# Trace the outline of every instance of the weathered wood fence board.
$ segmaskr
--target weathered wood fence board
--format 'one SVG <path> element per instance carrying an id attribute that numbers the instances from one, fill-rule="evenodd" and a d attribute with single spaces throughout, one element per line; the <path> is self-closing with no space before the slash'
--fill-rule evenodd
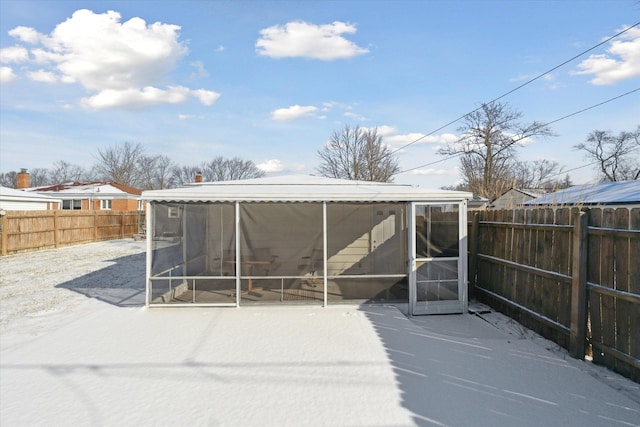
<path id="1" fill-rule="evenodd" d="M 577 208 L 554 208 L 472 212 L 478 232 L 468 234 L 472 240 L 477 235 L 477 242 L 470 242 L 470 247 L 474 248 L 469 265 L 476 269 L 469 272 L 473 287 L 470 292 L 486 302 L 568 349 L 574 357 L 584 358 L 585 350 L 592 353 L 594 362 L 604 365 L 640 382 L 640 209 L 613 208 L 595 208 L 581 214 Z"/>
<path id="2" fill-rule="evenodd" d="M 140 225 L 143 221 L 144 213 L 135 211 L 78 211 L 52 210 L 50 211 L 9 211 L 2 217 L 1 228 L 2 235 L 0 242 L 2 255 L 52 248 L 96 241 L 107 240 L 130 237 L 140 232 Z"/>

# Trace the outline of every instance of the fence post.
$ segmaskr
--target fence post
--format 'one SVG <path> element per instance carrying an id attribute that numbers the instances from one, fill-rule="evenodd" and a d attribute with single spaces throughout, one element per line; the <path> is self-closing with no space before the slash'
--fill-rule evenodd
<path id="1" fill-rule="evenodd" d="M 468 295 L 469 299 L 475 298 L 475 289 L 477 285 L 477 261 L 478 247 L 479 225 L 479 212 L 473 212 L 471 227 L 471 231 L 469 234 L 470 239 L 469 246 L 469 284 Z"/>
<path id="2" fill-rule="evenodd" d="M 573 248 L 572 271 L 571 306 L 570 341 L 570 353 L 573 358 L 583 359 L 585 354 L 586 338 L 586 332 L 587 294 L 586 290 L 587 276 L 588 236 L 588 211 L 577 211 L 574 216 Z"/>
<path id="3" fill-rule="evenodd" d="M 126 212 L 122 211 L 120 217 L 121 226 L 120 233 L 120 238 L 123 239 L 124 239 L 125 235 L 125 213 Z"/>
<path id="4" fill-rule="evenodd" d="M 4 214 L 0 216 L 1 220 L 1 224 L 0 225 L 2 232 L 2 243 L 1 241 L 2 247 L 2 253 L 1 251 L 2 256 L 3 256 L 7 255 L 8 235 L 8 231 L 7 227 L 8 223 L 7 215 L 8 217 L 8 212 L 4 211 L 6 212 Z"/>
<path id="5" fill-rule="evenodd" d="M 96 242 L 99 240 L 98 219 L 98 211 L 94 209 L 93 214 L 93 241 Z"/>
<path id="6" fill-rule="evenodd" d="M 55 210 L 53 213 L 54 231 L 53 229 L 54 235 L 54 246 L 55 248 L 59 248 L 59 210 Z"/>

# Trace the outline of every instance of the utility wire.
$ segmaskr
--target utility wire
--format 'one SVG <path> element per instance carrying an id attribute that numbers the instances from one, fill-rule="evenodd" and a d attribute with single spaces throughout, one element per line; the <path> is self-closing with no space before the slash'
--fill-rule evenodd
<path id="1" fill-rule="evenodd" d="M 603 105 L 631 94 L 640 91 L 640 87 L 635 89 L 614 97 L 610 98 L 606 100 L 569 114 L 541 125 L 538 127 L 543 127 L 560 121 L 584 112 Z M 402 174 L 408 172 L 428 166 L 449 160 L 453 158 L 468 153 L 462 152 L 458 152 L 438 160 L 434 161 L 418 166 L 398 172 L 396 175 Z M 514 140 L 513 142 L 517 142 L 527 137 L 523 136 L 519 138 Z"/>
<path id="2" fill-rule="evenodd" d="M 575 167 L 567 170 L 563 170 L 555 174 L 547 176 L 547 178 L 553 178 L 561 175 L 565 175 L 569 172 L 585 168 L 586 167 L 592 166 L 597 164 L 601 162 L 597 161 L 593 161 L 593 162 L 585 164 L 581 166 Z M 640 147 L 636 148 L 634 148 L 628 151 L 627 153 L 635 152 L 636 151 L 640 150 Z"/>
<path id="3" fill-rule="evenodd" d="M 485 104 L 490 104 L 499 100 L 524 87 L 574 60 L 595 49 L 607 43 L 613 39 L 640 25 L 640 21 L 616 34 L 589 48 L 556 66 L 523 83 L 515 88 L 503 94 L 487 103 Z M 401 147 L 390 152 L 389 155 L 393 154 L 408 147 L 441 130 L 453 124 L 471 114 L 482 109 L 482 104 L 481 106 L 471 111 L 420 137 L 408 143 Z"/>

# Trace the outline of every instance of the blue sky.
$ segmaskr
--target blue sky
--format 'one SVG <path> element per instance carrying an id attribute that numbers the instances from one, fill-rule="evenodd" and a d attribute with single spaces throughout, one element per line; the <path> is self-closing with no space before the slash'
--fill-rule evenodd
<path id="1" fill-rule="evenodd" d="M 633 0 L 593 1 L 200 1 L 0 1 L 0 171 L 51 167 L 57 159 L 84 166 L 92 166 L 98 149 L 128 141 L 143 144 L 147 154 L 165 154 L 181 165 L 195 165 L 218 156 L 250 159 L 269 174 L 315 173 L 319 160 L 317 153 L 333 132 L 347 126 L 377 127 L 391 149 L 398 149 L 546 71 L 640 20 L 640 2 Z M 640 87 L 640 26 L 501 99 L 523 114 L 523 121 L 549 122 Z M 640 123 L 640 91 L 554 124 L 555 138 L 530 141 L 518 151 L 521 160 L 549 159 L 560 162 L 577 185 L 595 180 L 596 172 L 573 147 L 594 130 L 633 131 Z M 435 188 L 460 181 L 456 158 L 421 167 L 441 159 L 436 149 L 460 136 L 457 122 L 398 152 L 401 170 L 414 169 L 396 176 L 394 181 Z"/>

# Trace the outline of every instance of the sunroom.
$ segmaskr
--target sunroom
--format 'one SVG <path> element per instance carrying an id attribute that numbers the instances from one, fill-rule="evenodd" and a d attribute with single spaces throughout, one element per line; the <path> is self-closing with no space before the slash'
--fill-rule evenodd
<path id="1" fill-rule="evenodd" d="M 148 307 L 173 306 L 236 306 L 278 304 L 327 306 L 337 304 L 404 304 L 411 314 L 456 313 L 466 311 L 467 301 L 466 203 L 470 193 L 416 188 L 408 185 L 331 179 L 312 176 L 285 176 L 248 180 L 199 183 L 176 189 L 145 191 L 141 197 L 147 202 L 147 272 L 146 303 Z"/>

